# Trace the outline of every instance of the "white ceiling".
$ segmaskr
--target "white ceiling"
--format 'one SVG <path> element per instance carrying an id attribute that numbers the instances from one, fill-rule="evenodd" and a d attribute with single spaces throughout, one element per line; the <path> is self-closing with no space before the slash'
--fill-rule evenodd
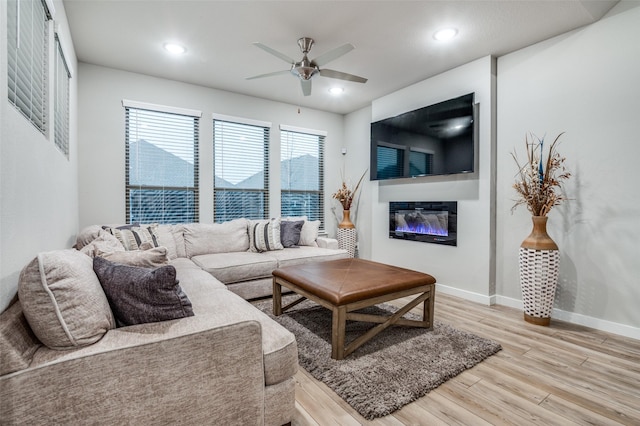
<path id="1" fill-rule="evenodd" d="M 348 113 L 368 105 L 373 100 L 407 86 L 486 55 L 500 56 L 532 44 L 597 21 L 615 4 L 618 0 L 583 0 L 419 1 L 299 1 L 79 0 L 63 0 L 78 61 L 190 83 L 337 113 Z M 247 81 L 250 76 L 288 69 L 288 63 L 253 46 L 252 42 L 260 42 L 298 61 L 302 56 L 296 40 L 303 36 L 315 38 L 315 44 L 309 55 L 310 59 L 348 42 L 356 46 L 354 50 L 322 67 L 366 77 L 369 81 L 364 84 L 342 81 L 319 76 L 314 77 L 312 96 L 303 97 L 298 79 L 289 74 Z M 459 30 L 458 38 L 448 42 L 438 42 L 431 37 L 438 28 L 454 26 Z M 187 53 L 177 58 L 166 53 L 162 46 L 166 41 L 176 41 L 188 47 Z M 345 88 L 344 94 L 339 97 L 329 94 L 328 89 L 335 84 Z M 545 68 L 554 64 L 531 64 Z"/>

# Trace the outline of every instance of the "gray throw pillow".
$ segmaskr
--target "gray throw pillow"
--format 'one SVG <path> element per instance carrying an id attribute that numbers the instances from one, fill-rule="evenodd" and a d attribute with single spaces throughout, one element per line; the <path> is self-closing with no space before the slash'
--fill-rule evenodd
<path id="1" fill-rule="evenodd" d="M 301 231 L 305 220 L 295 221 L 284 221 L 284 219 L 281 223 L 281 240 L 283 247 L 288 248 L 293 247 L 297 247 L 299 243 Z"/>
<path id="2" fill-rule="evenodd" d="M 194 315 L 191 302 L 181 288 L 177 280 L 175 267 L 168 265 L 155 269 L 143 268 L 117 264 L 97 256 L 93 261 L 93 268 L 103 288 L 115 317 L 118 326 L 123 326 L 182 318 Z"/>

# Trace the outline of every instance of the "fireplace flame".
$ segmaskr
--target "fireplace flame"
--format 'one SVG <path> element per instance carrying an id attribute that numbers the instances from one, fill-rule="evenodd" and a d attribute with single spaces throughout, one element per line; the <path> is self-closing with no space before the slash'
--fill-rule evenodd
<path id="1" fill-rule="evenodd" d="M 414 224 L 407 224 L 400 226 L 396 226 L 396 232 L 401 232 L 419 234 L 433 235 L 440 236 L 448 236 L 448 230 L 441 227 L 434 227 L 428 224 L 422 223 L 416 223 Z"/>

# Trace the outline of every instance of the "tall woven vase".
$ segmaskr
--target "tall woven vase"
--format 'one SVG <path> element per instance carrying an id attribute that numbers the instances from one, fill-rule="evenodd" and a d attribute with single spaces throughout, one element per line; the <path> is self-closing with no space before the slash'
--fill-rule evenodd
<path id="1" fill-rule="evenodd" d="M 343 210 L 343 218 L 342 222 L 338 224 L 337 237 L 339 248 L 346 250 L 351 258 L 355 257 L 356 237 L 357 233 L 354 225 L 350 219 L 350 210 Z"/>
<path id="2" fill-rule="evenodd" d="M 557 246 L 547 233 L 546 226 L 548 217 L 544 216 L 532 216 L 533 229 L 530 235 L 522 242 L 519 252 L 520 281 L 521 285 L 524 309 L 524 320 L 533 324 L 549 326 L 558 279 L 559 265 L 559 252 Z"/>

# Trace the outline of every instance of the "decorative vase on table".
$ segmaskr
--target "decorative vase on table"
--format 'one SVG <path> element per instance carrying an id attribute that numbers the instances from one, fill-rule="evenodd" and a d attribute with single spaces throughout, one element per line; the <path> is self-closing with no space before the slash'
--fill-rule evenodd
<path id="1" fill-rule="evenodd" d="M 559 252 L 556 244 L 547 233 L 546 226 L 548 217 L 544 216 L 532 216 L 533 226 L 531 234 L 522 242 L 519 252 L 519 266 L 525 321 L 539 325 L 549 325 L 557 286 L 559 267 Z"/>
<path id="2" fill-rule="evenodd" d="M 342 249 L 347 250 L 351 258 L 355 257 L 355 252 L 357 233 L 355 226 L 350 219 L 350 210 L 343 210 L 343 217 L 342 221 L 338 224 L 337 237 L 339 248 Z"/>

